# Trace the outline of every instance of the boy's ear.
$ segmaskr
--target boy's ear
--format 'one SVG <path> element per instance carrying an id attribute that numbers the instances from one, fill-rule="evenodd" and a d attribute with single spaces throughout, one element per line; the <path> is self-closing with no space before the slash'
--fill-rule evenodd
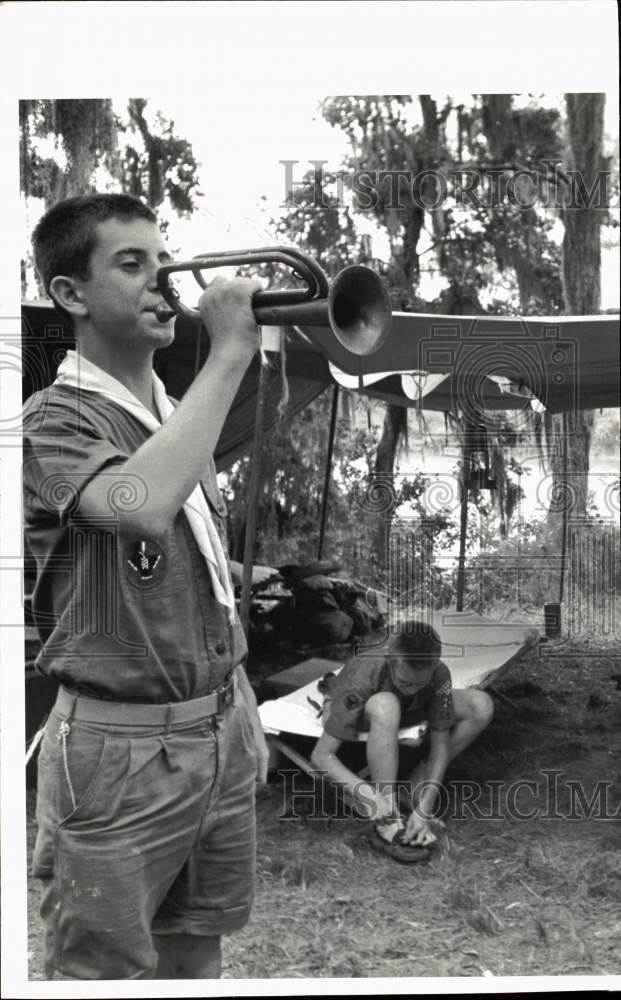
<path id="1" fill-rule="evenodd" d="M 87 316 L 88 310 L 83 295 L 75 279 L 66 276 L 58 275 L 53 278 L 50 283 L 50 295 L 64 310 L 74 316 Z"/>

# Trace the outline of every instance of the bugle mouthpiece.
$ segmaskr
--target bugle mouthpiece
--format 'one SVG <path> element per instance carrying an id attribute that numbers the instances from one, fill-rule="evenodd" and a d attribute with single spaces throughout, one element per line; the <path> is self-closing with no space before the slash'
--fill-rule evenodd
<path id="1" fill-rule="evenodd" d="M 177 315 L 167 304 L 161 303 L 155 308 L 155 315 L 158 321 L 162 323 L 167 323 Z"/>

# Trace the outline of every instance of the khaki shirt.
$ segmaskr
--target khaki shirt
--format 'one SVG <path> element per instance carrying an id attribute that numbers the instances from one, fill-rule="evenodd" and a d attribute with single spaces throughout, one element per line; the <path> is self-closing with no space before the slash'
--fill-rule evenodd
<path id="1" fill-rule="evenodd" d="M 356 740 L 359 733 L 369 729 L 364 714 L 366 703 L 372 695 L 382 691 L 394 692 L 401 704 L 401 726 L 405 727 L 427 720 L 429 731 L 447 730 L 456 723 L 452 698 L 452 683 L 449 669 L 444 663 L 440 662 L 431 677 L 430 681 L 413 695 L 400 690 L 392 675 L 389 656 L 384 654 L 376 656 L 357 656 L 348 661 L 339 673 L 330 682 L 322 720 L 325 732 L 339 740 Z"/>
<path id="2" fill-rule="evenodd" d="M 215 600 L 207 568 L 182 509 L 176 516 L 163 540 L 119 538 L 118 512 L 143 500 L 142 484 L 129 477 L 121 489 L 114 486 L 112 475 L 151 435 L 135 417 L 103 396 L 65 386 L 52 386 L 31 396 L 24 409 L 24 513 L 26 540 L 37 566 L 37 578 L 31 603 L 42 646 L 35 666 L 82 694 L 110 700 L 161 703 L 198 698 L 217 688 L 248 651 L 240 622 L 229 623 L 226 609 Z M 110 475 L 109 514 L 98 523 L 81 519 L 76 509 L 80 491 L 96 476 Z M 215 465 L 211 460 L 200 480 L 226 553 L 226 509 L 216 483 Z"/>

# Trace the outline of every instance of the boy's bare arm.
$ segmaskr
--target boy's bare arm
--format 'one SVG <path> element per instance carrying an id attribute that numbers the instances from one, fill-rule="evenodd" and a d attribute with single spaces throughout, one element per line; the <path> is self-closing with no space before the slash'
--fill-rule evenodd
<path id="1" fill-rule="evenodd" d="M 443 780 L 449 761 L 449 750 L 450 734 L 448 730 L 438 731 L 433 730 L 430 734 L 430 751 L 426 771 L 425 787 L 415 808 L 408 819 L 404 836 L 404 842 L 425 843 L 431 833 L 428 822 L 430 816 L 437 797 L 437 788 Z"/>
<path id="2" fill-rule="evenodd" d="M 138 510 L 119 513 L 120 530 L 132 535 L 154 537 L 162 535 L 198 483 L 214 450 L 239 385 L 259 345 L 259 333 L 251 306 L 251 297 L 260 287 L 258 282 L 247 279 L 226 280 L 217 277 L 200 298 L 199 308 L 210 334 L 211 347 L 207 361 L 173 413 L 163 426 L 117 470 L 119 486 L 124 481 L 140 482 L 145 501 Z M 80 514 L 99 518 L 110 514 L 108 497 L 115 484 L 109 470 L 104 477 L 95 477 L 84 490 L 81 497 Z"/>
<path id="3" fill-rule="evenodd" d="M 337 755 L 343 741 L 336 738 L 324 732 L 318 741 L 311 756 L 311 763 L 316 770 L 325 773 L 329 779 L 342 787 L 361 810 L 365 811 L 369 818 L 379 819 L 392 814 L 392 805 L 390 801 L 377 791 L 372 784 L 361 779 L 344 765 Z"/>

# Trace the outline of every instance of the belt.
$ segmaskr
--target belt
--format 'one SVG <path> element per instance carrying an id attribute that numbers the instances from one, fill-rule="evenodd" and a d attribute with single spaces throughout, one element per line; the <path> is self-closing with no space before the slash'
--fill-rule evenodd
<path id="1" fill-rule="evenodd" d="M 236 682 L 233 675 L 219 688 L 205 696 L 187 701 L 159 704 L 130 703 L 99 700 L 76 694 L 61 686 L 59 690 L 54 707 L 62 715 L 77 721 L 133 725 L 167 725 L 196 721 L 221 713 L 235 701 Z"/>

